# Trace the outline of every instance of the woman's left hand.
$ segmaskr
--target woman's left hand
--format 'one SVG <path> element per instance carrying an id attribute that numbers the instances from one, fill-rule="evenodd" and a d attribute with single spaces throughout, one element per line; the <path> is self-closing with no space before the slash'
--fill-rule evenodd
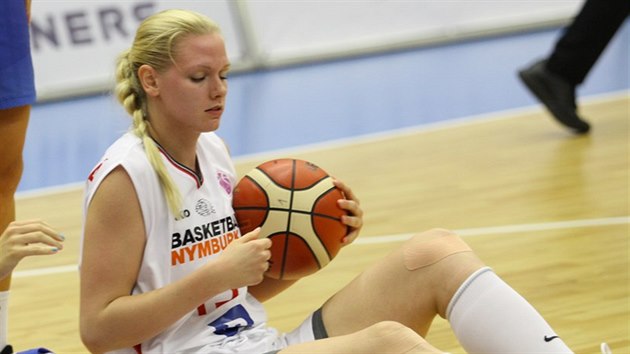
<path id="1" fill-rule="evenodd" d="M 351 244 L 358 237 L 363 224 L 363 211 L 360 206 L 359 200 L 350 188 L 340 180 L 333 178 L 334 185 L 342 191 L 345 197 L 345 199 L 338 200 L 338 206 L 348 212 L 348 215 L 342 216 L 341 221 L 349 227 L 349 233 L 342 239 L 342 247 Z"/>

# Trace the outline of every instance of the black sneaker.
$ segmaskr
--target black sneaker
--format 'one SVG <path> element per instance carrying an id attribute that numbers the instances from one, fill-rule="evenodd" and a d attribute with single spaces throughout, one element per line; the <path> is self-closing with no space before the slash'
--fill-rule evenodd
<path id="1" fill-rule="evenodd" d="M 562 124 L 572 129 L 579 134 L 586 134 L 589 130 L 591 126 L 577 115 L 577 108 L 575 98 L 575 86 L 570 84 L 560 77 L 548 71 L 545 66 L 547 60 L 541 60 L 527 68 L 519 71 L 519 77 L 527 87 L 540 101 L 549 111 L 556 120 Z"/>

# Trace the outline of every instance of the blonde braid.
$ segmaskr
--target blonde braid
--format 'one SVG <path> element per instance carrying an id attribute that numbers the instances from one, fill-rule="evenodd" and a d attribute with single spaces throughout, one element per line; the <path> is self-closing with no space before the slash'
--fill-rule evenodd
<path id="1" fill-rule="evenodd" d="M 116 73 L 117 84 L 115 89 L 115 93 L 119 101 L 125 109 L 132 117 L 134 134 L 141 139 L 149 161 L 157 174 L 166 198 L 168 206 L 176 219 L 180 219 L 182 201 L 181 194 L 167 170 L 155 141 L 151 138 L 148 129 L 149 123 L 145 118 L 143 103 L 145 94 L 140 85 L 137 76 L 137 68 L 133 68 L 129 56 L 130 54 L 128 50 L 119 55 L 118 63 Z"/>
<path id="2" fill-rule="evenodd" d="M 133 131 L 142 141 L 148 158 L 158 176 L 170 210 L 176 218 L 180 218 L 182 202 L 181 194 L 167 170 L 156 143 L 150 136 L 146 94 L 141 86 L 137 75 L 139 67 L 143 65 L 149 65 L 158 72 L 162 72 L 174 64 L 174 50 L 178 40 L 188 35 L 197 35 L 213 33 L 221 33 L 218 25 L 204 15 L 186 10 L 169 9 L 150 16 L 141 23 L 137 30 L 133 45 L 130 49 L 122 53 L 118 60 L 116 73 L 117 85 L 115 91 L 117 98 L 131 116 L 133 120 Z"/>

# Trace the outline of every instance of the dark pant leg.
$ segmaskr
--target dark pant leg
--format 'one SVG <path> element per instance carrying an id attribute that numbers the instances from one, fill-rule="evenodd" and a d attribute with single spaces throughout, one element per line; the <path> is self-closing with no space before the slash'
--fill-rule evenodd
<path id="1" fill-rule="evenodd" d="M 630 0 L 586 0 L 582 8 L 573 21 L 567 28 L 557 43 L 547 63 L 547 69 L 554 73 L 559 75 L 574 85 L 581 84 L 595 63 L 614 35 L 624 22 L 630 13 Z"/>

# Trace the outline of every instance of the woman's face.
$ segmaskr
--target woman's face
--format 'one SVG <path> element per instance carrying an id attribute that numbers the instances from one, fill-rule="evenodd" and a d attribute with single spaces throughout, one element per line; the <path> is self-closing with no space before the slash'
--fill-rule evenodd
<path id="1" fill-rule="evenodd" d="M 229 68 L 229 63 L 223 39 L 219 33 L 200 35 L 191 35 L 180 38 L 174 49 L 174 58 L 175 64 L 170 66 L 166 71 L 156 74 L 157 91 L 155 95 L 151 95 L 155 104 L 155 111 L 151 113 L 151 120 L 165 118 L 165 122 L 152 122 L 170 129 L 185 129 L 197 133 L 212 131 L 218 129 L 221 117 L 224 111 L 227 89 L 227 72 Z"/>

